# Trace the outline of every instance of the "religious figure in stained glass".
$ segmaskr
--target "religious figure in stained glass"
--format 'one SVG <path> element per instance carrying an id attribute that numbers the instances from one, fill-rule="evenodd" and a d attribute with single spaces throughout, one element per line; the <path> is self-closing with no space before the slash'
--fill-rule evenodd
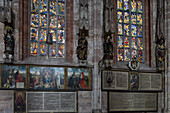
<path id="1" fill-rule="evenodd" d="M 143 54 L 144 50 L 143 45 L 143 4 L 142 0 L 117 0 L 117 60 L 120 61 L 128 61 L 133 58 L 136 57 L 139 61 L 140 62 L 144 62 L 143 59 Z"/>

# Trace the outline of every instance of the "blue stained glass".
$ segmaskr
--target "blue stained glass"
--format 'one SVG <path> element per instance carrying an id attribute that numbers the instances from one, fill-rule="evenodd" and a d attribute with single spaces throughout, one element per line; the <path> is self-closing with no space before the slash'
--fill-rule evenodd
<path id="1" fill-rule="evenodd" d="M 137 30 L 136 25 L 132 25 L 131 30 L 131 34 L 132 36 L 136 36 L 137 34 Z"/>

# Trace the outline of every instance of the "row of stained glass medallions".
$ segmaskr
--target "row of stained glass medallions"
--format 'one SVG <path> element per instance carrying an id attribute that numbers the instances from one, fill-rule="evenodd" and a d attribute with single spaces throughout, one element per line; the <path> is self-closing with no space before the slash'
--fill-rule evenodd
<path id="1" fill-rule="evenodd" d="M 120 61 L 128 61 L 135 56 L 137 56 L 139 61 L 142 62 L 143 62 L 143 33 L 142 28 L 143 23 L 142 19 L 143 13 L 142 1 L 140 0 L 117 0 L 117 9 L 118 27 L 117 45 L 117 60 Z"/>
<path id="2" fill-rule="evenodd" d="M 38 55 L 42 56 L 46 56 L 47 54 L 47 44 L 45 43 L 47 38 L 46 39 L 47 25 L 47 0 L 32 0 L 31 7 L 31 27 L 30 48 L 30 52 L 31 56 L 38 56 Z M 57 0 L 50 0 L 50 15 L 49 20 L 50 18 L 50 24 L 49 29 L 50 27 L 50 33 L 52 34 L 53 40 L 53 45 L 50 45 L 49 48 L 49 56 L 52 57 L 64 57 L 65 35 L 65 18 L 64 14 L 65 0 L 58 0 L 58 3 Z M 56 38 L 57 36 L 57 40 Z"/>

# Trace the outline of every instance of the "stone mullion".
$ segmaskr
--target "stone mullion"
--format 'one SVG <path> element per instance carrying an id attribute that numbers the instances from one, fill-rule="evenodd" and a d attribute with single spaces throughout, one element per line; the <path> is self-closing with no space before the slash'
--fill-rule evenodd
<path id="1" fill-rule="evenodd" d="M 99 69 L 98 71 L 98 62 L 102 59 L 103 55 L 103 50 L 102 33 L 102 15 L 103 17 L 102 12 L 104 11 L 100 9 L 102 9 L 102 0 L 94 0 L 94 63 L 93 80 L 93 109 L 101 109 L 101 74 L 98 73 Z"/>

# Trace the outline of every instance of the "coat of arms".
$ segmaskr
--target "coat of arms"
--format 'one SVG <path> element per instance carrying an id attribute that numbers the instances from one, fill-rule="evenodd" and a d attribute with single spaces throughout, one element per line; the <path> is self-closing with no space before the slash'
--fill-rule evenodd
<path id="1" fill-rule="evenodd" d="M 139 68 L 139 62 L 135 56 L 134 58 L 132 58 L 129 62 L 129 68 L 132 70 L 138 70 Z"/>

